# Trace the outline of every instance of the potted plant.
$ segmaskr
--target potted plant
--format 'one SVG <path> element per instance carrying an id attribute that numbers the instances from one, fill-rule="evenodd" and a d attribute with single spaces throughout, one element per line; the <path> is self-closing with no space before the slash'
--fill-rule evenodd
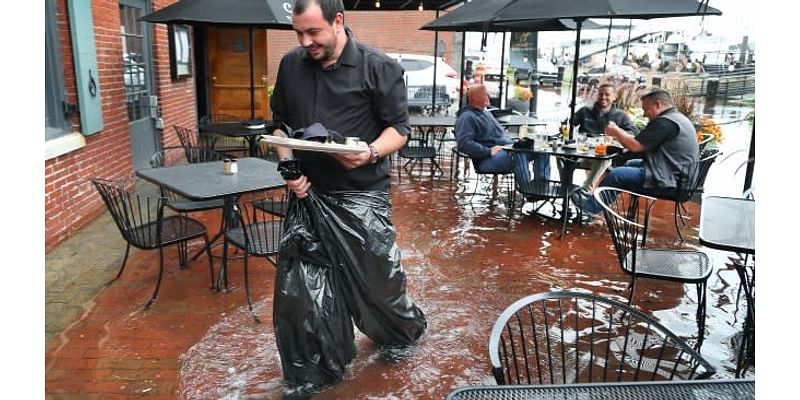
<path id="1" fill-rule="evenodd" d="M 529 111 L 530 105 L 530 100 L 533 96 L 533 92 L 528 88 L 519 86 L 515 86 L 513 99 L 508 99 L 508 105 L 514 110 L 523 113 Z"/>

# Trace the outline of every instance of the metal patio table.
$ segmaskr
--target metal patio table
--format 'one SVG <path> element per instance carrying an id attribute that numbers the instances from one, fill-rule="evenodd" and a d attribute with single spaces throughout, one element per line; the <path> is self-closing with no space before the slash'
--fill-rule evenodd
<path id="1" fill-rule="evenodd" d="M 216 286 L 218 291 L 223 280 L 227 290 L 227 256 L 228 244 L 224 234 L 228 226 L 235 226 L 236 222 L 234 207 L 240 196 L 244 194 L 278 188 L 285 186 L 285 182 L 277 170 L 277 163 L 257 158 L 248 157 L 237 159 L 238 169 L 237 173 L 230 175 L 223 174 L 223 161 L 189 164 L 159 168 L 148 169 L 136 171 L 137 175 L 150 182 L 164 187 L 189 199 L 201 201 L 223 198 L 224 202 L 223 212 L 224 226 L 221 233 L 223 238 L 223 254 L 219 276 Z"/>
<path id="2" fill-rule="evenodd" d="M 755 201 L 750 199 L 714 196 L 703 197 L 701 208 L 701 218 L 699 230 L 699 242 L 706 247 L 749 255 L 755 255 Z M 755 274 L 755 267 L 751 277 L 747 269 L 747 257 L 744 262 L 733 262 L 743 286 L 748 308 L 743 330 L 742 342 L 739 349 L 737 364 L 736 375 L 741 376 L 750 363 L 751 358 L 754 358 L 755 330 L 754 320 L 755 310 L 754 288 Z"/>
<path id="3" fill-rule="evenodd" d="M 514 385 L 465 387 L 454 389 L 445 400 L 542 400 L 547 399 L 570 400 L 637 400 L 648 399 L 671 400 L 699 400 L 703 399 L 714 400 L 742 400 L 755 399 L 755 381 L 751 379 L 739 380 L 702 380 L 616 383 L 545 385 Z"/>
<path id="4" fill-rule="evenodd" d="M 252 129 L 247 127 L 241 122 L 222 122 L 201 126 L 202 131 L 230 137 L 240 138 L 244 138 L 248 141 L 249 154 L 252 158 L 258 156 L 258 140 L 263 135 L 271 134 L 273 125 L 272 121 L 265 121 L 264 128 L 258 129 Z"/>
<path id="5" fill-rule="evenodd" d="M 547 146 L 543 148 L 538 144 L 534 143 L 533 148 L 527 149 L 515 148 L 511 145 L 504 146 L 504 149 L 514 152 L 523 152 L 552 155 L 556 157 L 564 162 L 560 175 L 560 184 L 558 188 L 553 188 L 549 185 L 544 186 L 536 185 L 537 191 L 541 191 L 542 196 L 547 197 L 555 195 L 562 198 L 562 209 L 561 214 L 562 226 L 559 237 L 561 239 L 566 229 L 567 222 L 570 218 L 570 201 L 571 190 L 574 172 L 579 163 L 582 159 L 603 160 L 613 159 L 620 152 L 608 153 L 601 155 L 597 155 L 593 149 L 584 152 L 577 149 L 563 146 L 559 146 L 555 148 L 551 146 Z M 532 181 L 527 183 L 517 183 L 522 185 L 531 184 L 537 181 Z"/>

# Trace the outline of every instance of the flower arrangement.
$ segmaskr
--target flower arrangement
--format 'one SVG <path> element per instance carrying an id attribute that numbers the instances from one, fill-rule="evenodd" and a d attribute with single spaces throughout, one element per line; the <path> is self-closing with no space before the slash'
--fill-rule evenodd
<path id="1" fill-rule="evenodd" d="M 515 98 L 521 100 L 527 101 L 531 99 L 533 96 L 533 92 L 528 88 L 517 86 L 516 86 L 514 90 Z"/>
<path id="2" fill-rule="evenodd" d="M 702 141 L 705 135 L 712 134 L 714 139 L 714 143 L 721 143 L 723 139 L 723 135 L 722 130 L 720 126 L 711 116 L 707 115 L 701 115 L 695 122 L 696 131 L 698 143 Z"/>

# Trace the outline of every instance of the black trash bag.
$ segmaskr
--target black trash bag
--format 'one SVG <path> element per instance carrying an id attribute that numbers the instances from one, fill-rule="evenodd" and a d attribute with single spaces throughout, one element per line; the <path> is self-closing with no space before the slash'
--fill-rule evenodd
<path id="1" fill-rule="evenodd" d="M 389 194 L 385 192 L 346 191 L 315 192 L 312 188 L 305 199 L 299 200 L 292 195 L 284 222 L 284 232 L 277 271 L 273 316 L 273 322 L 285 380 L 289 388 L 321 387 L 341 381 L 346 367 L 356 355 L 353 325 L 379 345 L 390 348 L 411 345 L 423 334 L 427 326 L 425 315 L 406 294 L 405 276 L 400 261 L 400 253 L 395 243 L 396 233 L 392 224 Z"/>

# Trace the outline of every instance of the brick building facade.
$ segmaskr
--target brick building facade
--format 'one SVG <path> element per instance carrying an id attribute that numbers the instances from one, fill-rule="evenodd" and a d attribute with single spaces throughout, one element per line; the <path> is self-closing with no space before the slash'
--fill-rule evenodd
<path id="1" fill-rule="evenodd" d="M 98 132 L 87 135 L 82 134 L 80 114 L 74 110 L 67 118 L 62 134 L 56 138 L 45 138 L 45 246 L 48 251 L 106 210 L 90 181 L 93 178 L 116 179 L 129 178 L 134 175 L 125 81 L 124 70 L 121 6 L 126 1 L 90 0 L 97 68 L 96 79 L 102 101 L 102 127 Z M 418 30 L 419 27 L 435 18 L 435 11 L 390 11 L 376 12 L 352 11 L 346 13 L 346 24 L 350 26 L 359 40 L 387 52 L 433 54 L 434 32 Z M 158 97 L 164 128 L 177 124 L 196 128 L 198 116 L 194 76 L 179 80 L 171 79 L 167 27 L 163 24 L 144 24 L 150 31 L 152 46 L 153 95 Z M 53 2 L 55 24 L 63 77 L 63 101 L 74 106 L 80 102 L 76 87 L 74 50 L 69 8 L 67 0 L 47 0 Z M 295 34 L 290 31 L 268 31 L 267 50 L 269 82 L 274 83 L 278 62 L 287 50 L 297 45 Z M 174 146 L 180 143 L 171 128 L 156 132 L 158 147 Z M 440 43 L 445 47 L 445 58 L 452 66 L 452 33 L 439 34 Z M 163 8 L 175 0 L 153 0 L 145 2 L 151 10 Z"/>

